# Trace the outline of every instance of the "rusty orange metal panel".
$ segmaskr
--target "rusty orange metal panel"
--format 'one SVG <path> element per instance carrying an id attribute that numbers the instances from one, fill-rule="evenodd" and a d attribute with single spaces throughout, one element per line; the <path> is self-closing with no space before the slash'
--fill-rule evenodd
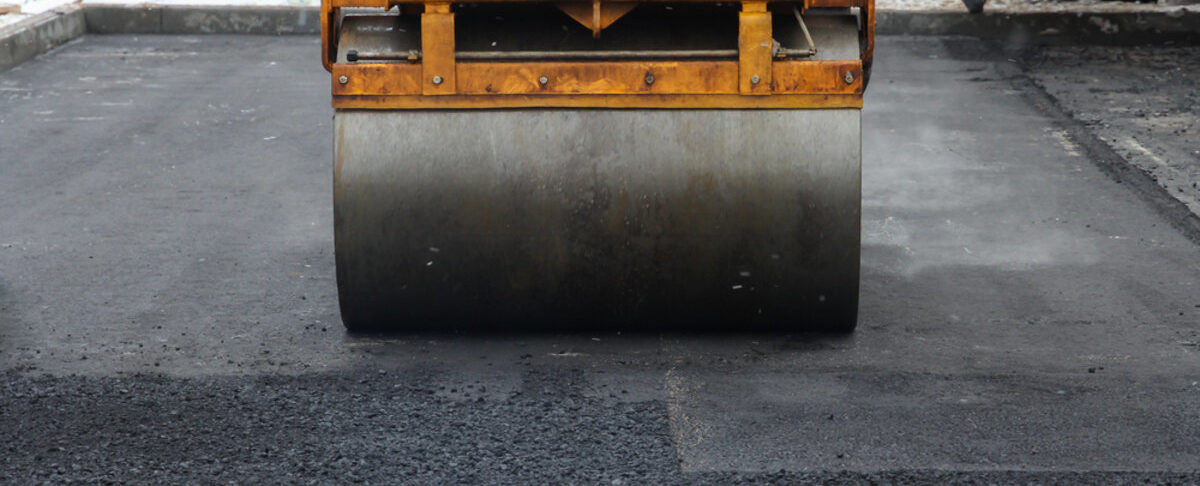
<path id="1" fill-rule="evenodd" d="M 389 0 L 327 0 L 334 8 L 347 7 L 360 7 L 387 8 L 392 4 L 399 3 Z M 411 3 L 423 3 L 425 0 L 418 0 Z"/>
<path id="2" fill-rule="evenodd" d="M 863 89 L 862 62 L 857 60 L 851 61 L 782 61 L 774 63 L 774 89 L 776 93 L 844 94 L 861 94 Z"/>
<path id="3" fill-rule="evenodd" d="M 682 94 L 737 93 L 737 64 L 733 61 L 693 61 L 689 62 L 549 62 L 527 63 L 458 63 L 459 92 L 463 94 L 494 95 L 535 94 L 648 94 L 663 93 Z"/>
<path id="4" fill-rule="evenodd" d="M 572 95 L 546 96 L 524 95 L 502 96 L 480 95 L 419 96 L 334 96 L 333 107 L 337 109 L 497 109 L 520 108 L 619 108 L 674 109 L 791 109 L 814 108 L 862 108 L 862 95 L 799 95 L 749 96 L 737 94 L 716 95 Z"/>
<path id="5" fill-rule="evenodd" d="M 733 61 L 656 62 L 572 62 L 500 63 L 465 62 L 456 64 L 458 94 L 497 96 L 523 95 L 624 94 L 738 94 L 738 64 Z M 775 61 L 773 68 L 774 75 L 773 94 L 857 94 L 862 92 L 862 62 L 855 61 Z M 395 63 L 338 63 L 333 65 L 333 95 L 417 95 L 425 93 L 421 64 Z M 341 76 L 346 76 L 346 83 L 341 83 Z"/>
<path id="6" fill-rule="evenodd" d="M 745 94 L 771 94 L 772 64 L 772 35 L 771 14 L 766 11 L 766 2 L 743 2 L 743 10 L 739 14 L 739 91 Z"/>
<path id="7" fill-rule="evenodd" d="M 338 63 L 333 65 L 332 74 L 333 81 L 332 92 L 335 97 L 346 95 L 410 95 L 422 93 L 422 71 L 420 65 L 399 63 L 359 64 Z M 343 75 L 346 82 L 342 83 Z"/>
<path id="8" fill-rule="evenodd" d="M 332 72 L 332 64 L 334 60 L 333 52 L 336 53 L 335 42 L 336 34 L 335 30 L 339 12 L 332 5 L 332 0 L 322 0 L 320 13 L 321 29 L 321 48 L 322 64 L 326 70 Z"/>
<path id="9" fill-rule="evenodd" d="M 466 62 L 456 64 L 458 94 L 495 96 L 527 95 L 712 94 L 738 94 L 738 65 L 736 61 L 672 61 L 632 62 L 578 62 L 498 63 Z M 774 61 L 773 94 L 858 94 L 863 92 L 862 62 L 853 61 Z M 403 63 L 338 63 L 333 65 L 333 95 L 419 95 L 425 93 L 422 65 Z M 346 83 L 341 83 L 341 76 L 346 76 Z"/>
<path id="10" fill-rule="evenodd" d="M 865 11 L 865 15 L 863 31 L 865 36 L 866 44 L 862 54 L 862 59 L 865 66 L 869 69 L 873 60 L 873 53 L 875 41 L 875 29 L 876 25 L 875 12 L 875 0 L 864 0 L 865 5 L 863 9 Z"/>
<path id="11" fill-rule="evenodd" d="M 422 88 L 424 94 L 433 95 L 455 94 L 456 87 L 454 14 L 450 12 L 448 4 L 432 4 L 426 4 L 425 13 L 421 15 L 422 57 Z"/>

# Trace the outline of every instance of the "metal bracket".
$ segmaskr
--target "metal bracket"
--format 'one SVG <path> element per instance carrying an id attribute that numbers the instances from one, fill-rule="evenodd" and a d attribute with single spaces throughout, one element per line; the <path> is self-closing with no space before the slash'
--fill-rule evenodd
<path id="1" fill-rule="evenodd" d="M 793 13 L 798 23 L 805 38 L 808 48 L 808 56 L 815 56 L 817 52 L 816 47 L 808 29 L 807 28 L 800 11 L 799 8 L 793 5 Z"/>

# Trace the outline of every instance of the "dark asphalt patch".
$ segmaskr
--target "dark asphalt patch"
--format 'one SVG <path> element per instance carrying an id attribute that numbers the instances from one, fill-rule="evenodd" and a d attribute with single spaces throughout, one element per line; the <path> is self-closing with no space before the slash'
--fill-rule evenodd
<path id="1" fill-rule="evenodd" d="M 1091 472 L 999 470 L 958 471 L 904 470 L 869 472 L 812 470 L 750 473 L 682 473 L 670 438 L 666 411 L 662 401 L 615 402 L 562 392 L 577 389 L 572 373 L 532 372 L 524 389 L 502 400 L 466 397 L 451 400 L 437 395 L 446 385 L 431 375 L 363 372 L 361 378 L 333 375 L 174 379 L 154 374 L 106 378 L 32 377 L 9 371 L 0 376 L 0 437 L 5 438 L 0 459 L 0 483 L 13 484 L 88 482 L 102 483 L 181 484 L 185 483 L 296 484 L 364 483 L 375 484 L 744 484 L 1185 484 L 1200 481 L 1197 472 Z"/>
<path id="2" fill-rule="evenodd" d="M 558 393 L 557 382 L 569 387 L 570 376 L 539 375 L 531 388 L 495 404 L 483 397 L 443 398 L 436 393 L 446 387 L 429 376 L 365 373 L 363 378 L 323 375 L 292 377 L 176 379 L 150 375 L 113 378 L 30 378 L 10 373 L 3 375 L 0 436 L 5 438 L 0 483 L 94 481 L 148 482 L 162 484 L 201 483 L 331 483 L 354 482 L 426 484 L 563 483 L 607 483 L 654 478 L 670 481 L 679 469 L 667 430 L 667 417 L 661 402 L 609 403 Z"/>

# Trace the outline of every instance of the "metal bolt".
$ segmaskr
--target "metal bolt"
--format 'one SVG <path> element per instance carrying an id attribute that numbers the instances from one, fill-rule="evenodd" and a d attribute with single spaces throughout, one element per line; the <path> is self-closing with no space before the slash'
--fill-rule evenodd
<path id="1" fill-rule="evenodd" d="M 549 79 L 545 76 L 542 76 L 538 78 L 538 80 L 539 84 L 544 85 L 548 84 Z"/>
<path id="2" fill-rule="evenodd" d="M 854 74 L 851 72 L 845 72 L 843 78 L 845 82 L 845 83 L 850 84 L 854 82 L 855 78 Z"/>
<path id="3" fill-rule="evenodd" d="M 435 75 L 432 79 L 432 83 L 436 85 L 438 85 L 442 84 L 443 80 L 444 79 L 440 76 Z"/>
<path id="4" fill-rule="evenodd" d="M 348 76 L 342 75 L 338 78 L 339 83 L 343 85 L 347 84 L 349 80 Z"/>
<path id="5" fill-rule="evenodd" d="M 655 82 L 655 77 L 651 74 L 646 74 L 645 78 L 645 82 L 647 85 L 651 85 Z"/>
<path id="6" fill-rule="evenodd" d="M 757 75 L 753 75 L 750 79 L 750 83 L 757 85 L 760 81 L 760 77 Z"/>

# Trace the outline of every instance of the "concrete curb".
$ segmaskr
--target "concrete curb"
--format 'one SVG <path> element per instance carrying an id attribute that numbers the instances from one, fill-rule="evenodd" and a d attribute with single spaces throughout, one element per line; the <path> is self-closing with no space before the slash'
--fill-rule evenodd
<path id="1" fill-rule="evenodd" d="M 194 34 L 315 35 L 320 32 L 319 11 L 316 7 L 134 5 L 72 4 L 39 15 L 0 29 L 0 71 L 4 71 L 85 33 L 102 34 Z M 1039 44 L 1200 44 L 1200 12 L 1181 8 L 1154 12 L 1061 12 L 968 14 L 964 12 L 900 11 L 879 11 L 876 31 L 883 35 L 959 35 L 991 39 L 1010 45 Z"/>
<path id="2" fill-rule="evenodd" d="M 79 5 L 68 5 L 51 11 L 40 14 L 11 25 L 0 28 L 0 72 L 5 71 L 75 38 L 83 35 L 86 31 L 83 10 Z"/>
<path id="3" fill-rule="evenodd" d="M 319 9 L 311 7 L 231 6 L 198 6 L 120 5 L 87 4 L 84 9 L 88 33 L 106 34 L 225 34 L 278 35 L 298 34 L 315 35 L 320 33 Z"/>

